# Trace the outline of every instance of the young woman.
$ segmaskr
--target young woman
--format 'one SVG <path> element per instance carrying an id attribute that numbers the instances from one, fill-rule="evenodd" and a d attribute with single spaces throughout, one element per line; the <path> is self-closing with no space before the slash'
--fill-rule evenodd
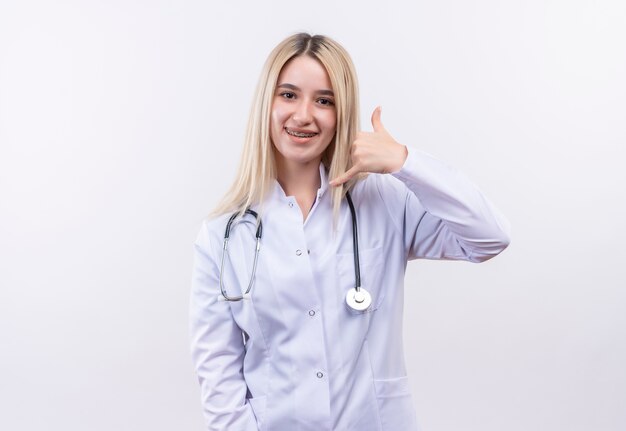
<path id="1" fill-rule="evenodd" d="M 209 430 L 297 430 L 414 431 L 418 428 L 404 362 L 402 339 L 403 281 L 407 261 L 418 258 L 484 261 L 500 253 L 509 243 L 508 223 L 472 183 L 455 170 L 415 148 L 399 144 L 383 127 L 380 107 L 372 113 L 372 132 L 360 132 L 357 78 L 348 53 L 329 37 L 297 34 L 281 42 L 271 53 L 261 74 L 249 121 L 244 149 L 237 178 L 213 217 L 204 222 L 196 241 L 191 298 L 191 352 L 201 386 L 202 403 Z"/>

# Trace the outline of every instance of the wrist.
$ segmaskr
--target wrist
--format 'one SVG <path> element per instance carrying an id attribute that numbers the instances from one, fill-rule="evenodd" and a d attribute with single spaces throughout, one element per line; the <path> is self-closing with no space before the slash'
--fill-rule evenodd
<path id="1" fill-rule="evenodd" d="M 396 143 L 397 147 L 395 148 L 394 153 L 393 161 L 390 167 L 390 173 L 398 172 L 404 165 L 408 156 L 408 150 L 406 146 L 398 143 Z"/>

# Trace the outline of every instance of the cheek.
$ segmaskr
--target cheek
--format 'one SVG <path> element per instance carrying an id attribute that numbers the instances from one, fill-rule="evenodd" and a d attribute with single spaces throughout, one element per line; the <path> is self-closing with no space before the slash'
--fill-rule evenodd
<path id="1" fill-rule="evenodd" d="M 282 123 L 281 119 L 280 110 L 274 105 L 270 113 L 270 138 L 275 142 L 279 135 L 282 129 Z"/>
<path id="2" fill-rule="evenodd" d="M 271 112 L 271 120 L 273 125 L 281 128 L 285 120 L 288 115 L 284 106 L 282 106 L 279 102 L 275 102 L 272 107 Z"/>
<path id="3" fill-rule="evenodd" d="M 334 112 L 333 114 L 328 116 L 325 120 L 324 122 L 324 126 L 330 134 L 334 134 L 336 129 L 336 115 Z"/>

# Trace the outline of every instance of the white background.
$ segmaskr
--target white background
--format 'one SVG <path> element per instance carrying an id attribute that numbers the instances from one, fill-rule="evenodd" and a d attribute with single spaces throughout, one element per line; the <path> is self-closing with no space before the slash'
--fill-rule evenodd
<path id="1" fill-rule="evenodd" d="M 0 1 L 0 430 L 80 431 L 203 430 L 199 393 L 188 351 L 187 310 L 193 241 L 202 221 L 233 179 L 253 91 L 263 61 L 275 43 L 298 30 L 327 34 L 341 42 L 353 56 L 361 83 L 363 129 L 370 130 L 369 115 L 377 104 L 383 105 L 383 123 L 397 140 L 429 152 L 466 172 L 508 217 L 513 225 L 513 244 L 500 256 L 485 264 L 421 261 L 408 265 L 405 328 L 406 357 L 420 421 L 425 431 L 620 431 L 626 429 L 626 237 L 625 174 L 626 114 L 626 3 L 619 1 L 554 0 L 397 2 L 282 1 L 278 2 L 126 1 Z"/>

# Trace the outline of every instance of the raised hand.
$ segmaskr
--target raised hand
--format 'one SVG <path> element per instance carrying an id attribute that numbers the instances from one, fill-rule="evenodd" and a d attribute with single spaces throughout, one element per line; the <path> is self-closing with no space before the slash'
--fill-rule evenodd
<path id="1" fill-rule="evenodd" d="M 408 154 L 405 146 L 396 142 L 390 134 L 385 129 L 381 121 L 381 107 L 379 106 L 374 111 L 371 118 L 373 128 L 373 132 L 359 132 L 351 147 L 352 168 L 328 183 L 333 186 L 340 186 L 358 174 L 367 172 L 372 173 L 389 173 L 397 171 L 402 167 Z"/>

